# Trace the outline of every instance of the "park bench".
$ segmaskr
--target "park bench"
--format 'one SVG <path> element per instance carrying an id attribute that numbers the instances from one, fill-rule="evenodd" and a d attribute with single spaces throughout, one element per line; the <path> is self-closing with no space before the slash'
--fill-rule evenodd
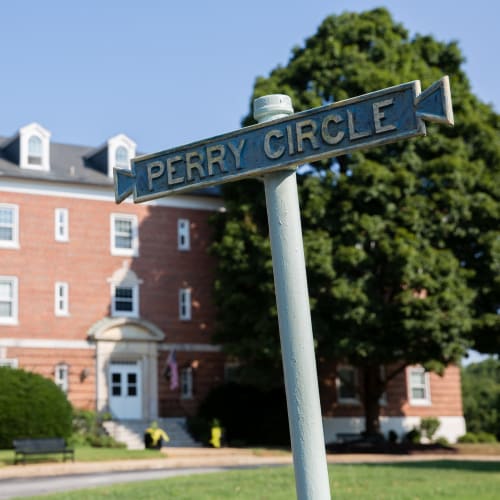
<path id="1" fill-rule="evenodd" d="M 68 458 L 71 458 L 74 462 L 74 450 L 68 447 L 64 439 L 62 438 L 31 438 L 27 439 L 17 439 L 13 441 L 14 451 L 15 451 L 14 464 L 16 464 L 21 460 L 26 464 L 26 457 L 40 455 L 61 453 L 64 461 Z"/>

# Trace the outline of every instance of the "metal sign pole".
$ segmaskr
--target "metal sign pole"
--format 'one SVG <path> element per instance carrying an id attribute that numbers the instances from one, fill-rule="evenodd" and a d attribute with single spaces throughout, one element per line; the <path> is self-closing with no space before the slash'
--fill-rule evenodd
<path id="1" fill-rule="evenodd" d="M 330 491 L 315 358 L 305 264 L 296 176 L 296 170 L 292 169 L 270 173 L 264 176 L 264 180 L 278 314 L 289 422 L 294 464 L 297 496 L 301 500 L 325 500 L 331 498 Z M 269 95 L 254 100 L 254 116 L 260 123 L 293 114 L 291 99 L 285 95 Z"/>

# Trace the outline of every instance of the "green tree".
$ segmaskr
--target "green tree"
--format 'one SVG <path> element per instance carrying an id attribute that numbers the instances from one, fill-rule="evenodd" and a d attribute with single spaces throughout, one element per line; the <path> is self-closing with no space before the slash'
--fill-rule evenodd
<path id="1" fill-rule="evenodd" d="M 416 79 L 426 87 L 446 74 L 450 75 L 456 124 L 455 128 L 428 126 L 429 135 L 324 161 L 299 169 L 301 208 L 312 317 L 319 365 L 345 359 L 362 370 L 361 389 L 368 433 L 379 431 L 379 399 L 387 382 L 409 364 L 419 363 L 439 372 L 447 363 L 458 361 L 474 340 L 480 349 L 494 351 L 499 345 L 500 233 L 498 229 L 500 189 L 500 120 L 491 107 L 482 103 L 471 93 L 469 82 L 461 67 L 464 60 L 456 42 L 442 43 L 429 36 L 410 37 L 402 25 L 394 22 L 386 9 L 376 9 L 369 12 L 328 17 L 302 47 L 295 48 L 287 66 L 274 69 L 268 78 L 256 78 L 253 97 L 275 93 L 291 95 L 296 112 Z M 267 385 L 281 383 L 281 364 L 267 225 L 262 184 L 252 180 L 226 185 L 223 190 L 227 211 L 216 220 L 217 236 L 213 250 L 218 259 L 216 298 L 220 313 L 216 337 L 232 355 L 243 363 L 242 378 L 253 383 Z M 383 381 L 380 376 L 380 364 L 394 367 Z M 252 122 L 250 112 L 243 124 Z"/>
<path id="2" fill-rule="evenodd" d="M 462 388 L 464 412 L 468 432 L 477 434 L 483 432 L 494 434 L 500 440 L 500 361 L 496 359 L 491 358 L 478 363 L 473 363 L 467 366 L 462 369 Z"/>

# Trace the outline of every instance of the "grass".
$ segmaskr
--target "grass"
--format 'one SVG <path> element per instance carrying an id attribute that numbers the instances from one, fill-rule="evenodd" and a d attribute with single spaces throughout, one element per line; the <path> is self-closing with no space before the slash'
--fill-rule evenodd
<path id="1" fill-rule="evenodd" d="M 452 499 L 457 500 L 497 500 L 500 489 L 500 461 L 487 462 L 473 461 L 453 461 L 441 460 L 437 461 L 386 465 L 337 465 L 329 466 L 331 491 L 333 499 L 384 500 Z M 295 497 L 295 487 L 292 467 L 275 467 L 246 470 L 235 470 L 226 472 L 169 478 L 164 480 L 125 484 L 44 496 L 44 500 L 92 500 L 99 498 L 118 500 L 174 499 L 179 500 L 222 500 L 227 499 L 250 500 L 288 500 Z"/>

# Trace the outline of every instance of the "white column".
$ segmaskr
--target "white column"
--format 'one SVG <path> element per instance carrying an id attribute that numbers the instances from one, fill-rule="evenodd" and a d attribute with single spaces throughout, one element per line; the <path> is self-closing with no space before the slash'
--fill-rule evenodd
<path id="1" fill-rule="evenodd" d="M 327 500 L 331 499 L 326 456 L 312 330 L 296 177 L 295 168 L 271 173 L 264 176 L 264 180 L 278 314 L 289 422 L 293 454 L 297 495 L 300 500 Z M 291 98 L 285 95 L 269 95 L 254 100 L 254 116 L 257 121 L 262 122 L 283 117 L 293 113 Z"/>

